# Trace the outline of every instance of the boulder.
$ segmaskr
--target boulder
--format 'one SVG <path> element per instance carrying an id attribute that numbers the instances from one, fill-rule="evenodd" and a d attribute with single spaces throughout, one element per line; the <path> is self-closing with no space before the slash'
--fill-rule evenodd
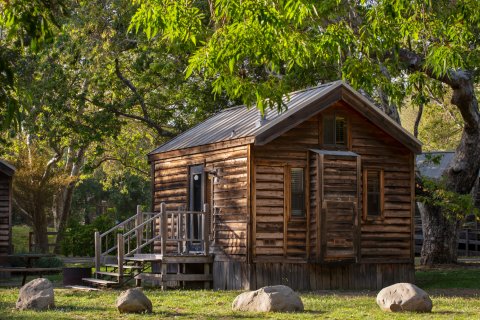
<path id="1" fill-rule="evenodd" d="M 284 312 L 303 311 L 304 307 L 300 296 L 287 286 L 281 285 L 277 285 L 275 286 L 267 286 L 255 291 L 245 292 L 236 297 L 232 305 L 232 309 L 235 311 L 276 312 Z"/>
<path id="2" fill-rule="evenodd" d="M 408 283 L 398 283 L 382 289 L 378 294 L 376 300 L 381 309 L 385 311 L 398 312 L 406 311 L 419 312 L 431 312 L 433 305 L 431 300 L 427 293 L 415 285 Z"/>
<path id="3" fill-rule="evenodd" d="M 19 292 L 19 297 L 16 303 L 16 308 L 22 310 L 30 309 L 37 310 L 43 310 L 55 307 L 54 306 L 54 295 L 53 284 L 47 279 L 42 278 L 38 278 L 29 282 L 22 287 Z"/>
<path id="4" fill-rule="evenodd" d="M 146 297 L 141 288 L 133 288 L 122 292 L 119 296 L 116 301 L 116 305 L 120 313 L 152 313 L 152 304 L 148 297 Z"/>

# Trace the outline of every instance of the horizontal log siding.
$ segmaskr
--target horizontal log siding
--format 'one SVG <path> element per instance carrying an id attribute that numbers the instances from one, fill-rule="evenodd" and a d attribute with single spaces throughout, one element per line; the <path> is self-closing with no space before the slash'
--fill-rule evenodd
<path id="1" fill-rule="evenodd" d="M 225 256 L 231 259 L 245 260 L 246 251 L 247 217 L 247 146 L 239 146 L 230 148 L 216 150 L 190 155 L 185 155 L 167 159 L 153 161 L 154 171 L 154 210 L 159 212 L 161 203 L 165 202 L 168 210 L 176 210 L 180 207 L 188 207 L 188 174 L 189 166 L 203 164 L 207 170 L 221 169 L 220 180 L 218 184 L 213 184 L 213 207 L 212 212 L 216 212 L 213 229 L 214 243 L 211 249 L 218 257 Z M 155 247 L 155 251 L 160 252 L 159 242 Z"/>
<path id="2" fill-rule="evenodd" d="M 320 148 L 320 134 L 321 115 L 314 117 L 276 139 L 266 145 L 254 147 L 254 158 L 256 174 L 261 173 L 261 178 L 256 178 L 256 224 L 255 255 L 258 261 L 282 256 L 288 258 L 306 258 L 307 233 L 310 238 L 309 245 L 309 260 L 318 261 L 317 255 L 320 238 L 316 231 L 319 227 L 317 204 L 318 177 L 316 155 L 312 153 L 308 157 L 308 149 Z M 341 101 L 328 109 L 329 113 L 333 108 L 342 111 L 348 116 L 351 151 L 361 155 L 361 167 L 375 167 L 384 169 L 384 189 L 385 201 L 384 220 L 372 221 L 361 221 L 360 261 L 401 262 L 410 259 L 412 250 L 411 233 L 411 174 L 414 169 L 409 159 L 414 156 L 409 150 Z M 309 161 L 310 186 L 309 195 L 310 203 L 309 211 L 311 223 L 307 229 L 306 222 L 296 223 L 288 222 L 287 228 L 283 228 L 284 204 L 281 198 L 283 177 L 281 167 L 285 165 L 306 167 Z M 358 212 L 362 212 L 362 200 L 360 195 Z"/>
<path id="3" fill-rule="evenodd" d="M 313 118 L 292 129 L 266 145 L 254 147 L 254 152 L 256 200 L 256 214 L 255 221 L 256 225 L 255 254 L 256 261 L 262 261 L 274 258 L 281 258 L 307 260 L 307 238 L 311 232 L 307 226 L 307 217 L 285 219 L 285 200 L 284 187 L 284 174 L 292 167 L 301 167 L 307 170 L 309 148 L 318 148 L 319 129 L 318 116 Z M 310 188 L 316 189 L 315 183 L 310 180 Z M 315 246 L 315 238 L 310 243 L 310 247 Z M 311 207 L 306 211 L 312 218 Z M 306 197 L 313 197 L 306 189 Z M 309 222 L 316 223 L 314 219 Z M 306 172 L 308 176 L 312 172 Z"/>
<path id="4" fill-rule="evenodd" d="M 0 255 L 5 255 L 10 253 L 11 243 L 11 184 L 11 177 L 7 176 L 0 172 Z"/>
<path id="5" fill-rule="evenodd" d="M 361 155 L 362 168 L 369 167 L 384 169 L 384 220 L 361 220 L 361 261 L 366 262 L 370 261 L 395 262 L 408 261 L 411 257 L 413 245 L 411 239 L 412 209 L 411 202 L 412 198 L 411 175 L 414 169 L 410 159 L 413 155 L 409 150 L 356 112 L 349 111 L 351 130 L 352 151 Z M 345 105 L 339 109 L 350 110 Z M 362 207 L 362 197 L 360 197 L 360 207 Z"/>

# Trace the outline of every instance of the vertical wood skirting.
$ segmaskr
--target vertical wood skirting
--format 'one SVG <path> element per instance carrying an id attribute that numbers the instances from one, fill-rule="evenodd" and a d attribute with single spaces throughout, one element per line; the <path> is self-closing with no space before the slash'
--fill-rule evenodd
<path id="1" fill-rule="evenodd" d="M 253 268 L 256 275 L 256 281 L 250 285 L 252 289 L 257 289 L 265 286 L 282 284 L 290 287 L 295 290 L 301 291 L 322 290 L 378 290 L 395 283 L 402 282 L 414 283 L 414 268 L 413 264 L 407 263 L 394 263 L 390 264 L 386 263 L 350 264 L 310 264 L 288 263 L 256 263 Z M 229 286 L 225 283 L 225 289 L 231 290 L 236 288 L 236 286 Z"/>

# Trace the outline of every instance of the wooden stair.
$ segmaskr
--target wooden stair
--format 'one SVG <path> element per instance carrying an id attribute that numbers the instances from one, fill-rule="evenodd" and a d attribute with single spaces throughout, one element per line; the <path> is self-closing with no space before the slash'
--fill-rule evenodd
<path id="1" fill-rule="evenodd" d="M 122 222 L 104 233 L 95 232 L 95 276 L 91 278 L 84 278 L 83 281 L 95 287 L 119 287 L 134 279 L 137 286 L 141 285 L 142 281 L 151 282 L 155 285 L 160 285 L 163 290 L 169 287 L 187 287 L 191 284 L 205 288 L 210 288 L 213 277 L 212 272 L 213 256 L 209 255 L 209 226 L 207 217 L 208 207 L 206 205 L 203 212 L 185 211 L 166 211 L 165 203 L 161 203 L 160 212 L 143 212 L 137 206 L 137 214 Z M 189 231 L 192 227 L 187 222 L 196 220 L 198 229 L 194 232 Z M 158 250 L 159 253 L 142 253 L 143 250 L 147 251 Z M 160 243 L 160 251 L 156 248 Z M 200 251 L 192 252 L 193 248 Z M 170 245 L 167 251 L 167 241 Z M 172 243 L 177 243 L 173 247 Z"/>

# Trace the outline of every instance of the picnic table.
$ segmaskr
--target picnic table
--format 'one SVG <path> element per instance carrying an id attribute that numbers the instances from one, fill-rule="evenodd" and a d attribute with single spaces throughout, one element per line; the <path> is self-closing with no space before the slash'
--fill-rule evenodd
<path id="1" fill-rule="evenodd" d="M 25 261 L 25 267 L 18 267 L 0 266 L 0 272 L 14 272 L 23 274 L 22 287 L 26 281 L 27 275 L 32 274 L 39 274 L 41 278 L 42 275 L 47 273 L 54 272 L 61 272 L 63 268 L 42 268 L 34 267 L 34 261 L 35 261 L 41 258 L 50 257 L 54 257 L 54 254 L 42 253 L 25 253 L 21 254 L 13 254 L 6 256 L 11 259 L 19 258 Z"/>

